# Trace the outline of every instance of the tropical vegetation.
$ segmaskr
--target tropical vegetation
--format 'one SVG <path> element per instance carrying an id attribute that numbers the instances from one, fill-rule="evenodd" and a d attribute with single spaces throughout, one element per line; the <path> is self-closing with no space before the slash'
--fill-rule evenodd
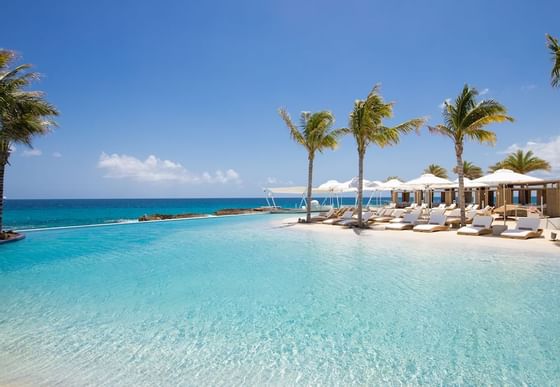
<path id="1" fill-rule="evenodd" d="M 483 176 L 483 172 L 482 168 L 479 167 L 472 163 L 467 161 L 463 161 L 463 173 L 464 177 L 466 177 L 472 180 Z M 456 166 L 453 169 L 453 173 L 458 174 L 458 170 Z"/>
<path id="2" fill-rule="evenodd" d="M 448 178 L 447 170 L 443 167 L 439 165 L 435 164 L 430 164 L 429 166 L 424 169 L 424 173 L 434 175 L 434 176 L 446 179 Z"/>
<path id="3" fill-rule="evenodd" d="M 520 149 L 510 154 L 503 160 L 495 164 L 490 167 L 490 172 L 493 172 L 499 169 L 505 168 L 521 174 L 526 174 L 530 172 L 542 170 L 545 171 L 551 171 L 551 166 L 549 162 L 538 157 L 530 150 L 526 152 Z"/>
<path id="4" fill-rule="evenodd" d="M 395 175 L 391 176 L 389 176 L 383 181 L 386 182 L 387 182 L 394 179 L 396 180 L 403 181 L 399 176 Z"/>
<path id="5" fill-rule="evenodd" d="M 281 108 L 278 111 L 281 117 L 289 129 L 292 139 L 304 147 L 308 154 L 308 169 L 307 190 L 306 221 L 311 223 L 311 209 L 312 189 L 313 169 L 314 159 L 317 152 L 321 153 L 326 149 L 335 149 L 337 146 L 337 139 L 344 132 L 340 129 L 333 129 L 335 119 L 331 112 L 327 111 L 322 111 L 314 113 L 308 112 L 302 112 L 300 115 L 299 128 L 294 123 L 286 110 Z"/>
<path id="6" fill-rule="evenodd" d="M 547 42 L 547 46 L 550 52 L 553 65 L 551 72 L 551 83 L 553 87 L 560 87 L 560 45 L 558 39 L 548 34 L 546 36 Z"/>
<path id="7" fill-rule="evenodd" d="M 444 101 L 443 116 L 443 124 L 428 127 L 431 133 L 449 137 L 453 142 L 457 162 L 456 169 L 458 176 L 458 185 L 459 203 L 461 215 L 461 224 L 465 226 L 465 202 L 463 160 L 464 140 L 473 140 L 483 143 L 494 144 L 496 140 L 496 136 L 493 131 L 486 129 L 486 126 L 493 123 L 499 123 L 507 121 L 513 121 L 513 118 L 507 115 L 507 109 L 497 101 L 489 100 L 475 101 L 478 94 L 476 89 L 465 85 L 462 91 L 454 102 L 448 101 Z"/>
<path id="8" fill-rule="evenodd" d="M 9 163 L 12 144 L 19 143 L 31 147 L 33 136 L 46 134 L 56 123 L 51 119 L 58 114 L 56 108 L 45 100 L 42 92 L 27 90 L 31 83 L 39 78 L 38 73 L 29 71 L 32 66 L 28 64 L 14 65 L 16 54 L 9 50 L 0 50 L 0 238 L 4 238 L 6 234 L 2 233 L 3 227 L 3 216 L 4 176 L 6 167 Z"/>
<path id="9" fill-rule="evenodd" d="M 388 146 L 397 144 L 400 140 L 400 135 L 409 133 L 418 130 L 425 122 L 425 118 L 418 118 L 412 119 L 395 126 L 385 126 L 383 120 L 393 117 L 393 103 L 386 103 L 379 92 L 379 85 L 375 85 L 365 100 L 355 100 L 353 111 L 350 113 L 348 127 L 344 129 L 344 132 L 352 135 L 356 143 L 358 155 L 358 172 L 357 205 L 358 226 L 363 227 L 362 215 L 363 185 L 364 168 L 363 167 L 364 159 L 368 146 L 372 144 L 382 148 Z"/>

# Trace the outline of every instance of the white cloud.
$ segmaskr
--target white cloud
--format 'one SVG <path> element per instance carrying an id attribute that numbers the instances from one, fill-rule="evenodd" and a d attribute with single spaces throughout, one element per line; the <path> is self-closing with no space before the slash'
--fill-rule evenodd
<path id="1" fill-rule="evenodd" d="M 52 155 L 53 157 L 58 158 L 62 157 L 62 154 L 59 152 L 53 152 Z"/>
<path id="2" fill-rule="evenodd" d="M 488 94 L 490 90 L 488 89 L 490 88 L 486 88 L 479 92 L 479 95 L 482 95 L 480 96 Z"/>
<path id="3" fill-rule="evenodd" d="M 14 154 L 15 153 L 17 149 L 15 145 L 12 143 L 10 143 L 9 146 L 9 150 L 11 154 Z"/>
<path id="4" fill-rule="evenodd" d="M 229 169 L 224 172 L 219 170 L 212 174 L 205 172 L 200 176 L 190 172 L 179 163 L 168 160 L 163 160 L 151 155 L 143 161 L 132 156 L 115 154 L 108 155 L 102 152 L 99 158 L 98 167 L 106 171 L 105 177 L 109 178 L 124 179 L 129 179 L 144 182 L 152 182 L 171 181 L 183 183 L 219 183 L 223 184 L 232 182 L 237 183 L 241 182 L 239 174 L 234 169 Z"/>
<path id="5" fill-rule="evenodd" d="M 439 109 L 443 110 L 446 104 L 447 103 L 451 103 L 451 98 L 446 98 L 445 101 L 438 105 Z"/>
<path id="6" fill-rule="evenodd" d="M 42 151 L 39 149 L 27 149 L 23 151 L 22 155 L 26 157 L 35 157 L 40 156 L 42 155 Z"/>
<path id="7" fill-rule="evenodd" d="M 521 146 L 514 144 L 508 147 L 504 153 L 510 153 L 521 149 L 525 151 L 531 150 L 536 156 L 548 161 L 551 165 L 551 171 L 554 175 L 560 173 L 560 135 L 550 139 L 549 141 L 530 141 Z"/>
<path id="8" fill-rule="evenodd" d="M 292 185 L 294 184 L 292 180 L 285 181 L 277 178 L 275 177 L 268 177 L 267 176 L 265 185 Z"/>

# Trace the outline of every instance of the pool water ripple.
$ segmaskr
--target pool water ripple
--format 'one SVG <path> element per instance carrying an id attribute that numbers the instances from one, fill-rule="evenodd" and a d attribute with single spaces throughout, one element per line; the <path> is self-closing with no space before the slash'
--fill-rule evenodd
<path id="1" fill-rule="evenodd" d="M 511 384 L 552 385 L 560 383 L 560 283 L 560 265 L 556 257 L 476 249 L 449 251 L 422 246 L 412 249 L 382 239 L 382 233 L 340 238 L 324 234 L 272 227 L 269 217 L 248 217 L 158 224 L 146 224 L 30 233 L 26 241 L 3 250 L 0 266 L 0 384 L 47 385 L 263 385 L 324 384 L 328 385 L 439 384 Z"/>

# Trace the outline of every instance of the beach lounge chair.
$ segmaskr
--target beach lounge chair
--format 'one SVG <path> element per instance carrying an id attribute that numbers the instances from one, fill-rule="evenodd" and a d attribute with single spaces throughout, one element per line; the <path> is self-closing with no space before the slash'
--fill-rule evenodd
<path id="1" fill-rule="evenodd" d="M 387 230 L 408 230 L 413 228 L 416 224 L 420 215 L 420 211 L 418 211 L 407 214 L 404 215 L 400 222 L 394 222 L 389 224 L 384 228 Z"/>
<path id="2" fill-rule="evenodd" d="M 517 219 L 516 228 L 504 231 L 500 236 L 509 238 L 520 239 L 524 239 L 540 237 L 542 234 L 543 230 L 539 228 L 540 223 L 540 219 L 535 217 L 526 217 Z"/>
<path id="3" fill-rule="evenodd" d="M 317 222 L 322 221 L 335 217 L 337 214 L 337 209 L 333 208 L 331 208 L 328 212 L 324 213 L 311 217 L 311 222 Z"/>
<path id="4" fill-rule="evenodd" d="M 450 205 L 446 207 L 446 210 L 452 210 L 456 208 L 457 207 L 456 203 L 454 203 L 450 204 Z"/>
<path id="5" fill-rule="evenodd" d="M 413 231 L 422 232 L 427 232 L 446 231 L 450 228 L 446 224 L 446 216 L 442 214 L 431 214 L 427 224 L 423 224 L 417 225 L 413 227 Z"/>
<path id="6" fill-rule="evenodd" d="M 341 216 L 334 218 L 328 219 L 322 222 L 324 224 L 336 224 L 341 221 L 345 220 L 352 219 L 353 214 L 353 210 L 351 209 L 347 209 Z"/>
<path id="7" fill-rule="evenodd" d="M 417 208 L 418 204 L 414 202 L 415 203 L 412 203 L 408 206 L 404 208 L 407 210 L 412 210 Z"/>
<path id="8" fill-rule="evenodd" d="M 397 210 L 392 210 L 388 215 L 382 216 L 372 217 L 372 221 L 376 223 L 383 222 L 388 222 L 396 218 L 400 218 L 405 212 L 405 210 L 403 209 L 395 209 Z"/>
<path id="9" fill-rule="evenodd" d="M 352 219 L 348 219 L 342 220 L 334 224 L 351 227 L 349 226 L 355 226 L 358 224 L 358 220 L 354 218 L 350 218 Z M 370 219 L 373 215 L 373 212 L 368 211 L 362 213 L 362 220 L 363 224 L 367 224 Z"/>
<path id="10" fill-rule="evenodd" d="M 493 233 L 491 228 L 493 220 L 494 220 L 492 216 L 484 216 L 476 215 L 473 219 L 472 225 L 465 226 L 459 229 L 457 232 L 458 235 L 470 235 L 475 236 L 489 234 Z"/>

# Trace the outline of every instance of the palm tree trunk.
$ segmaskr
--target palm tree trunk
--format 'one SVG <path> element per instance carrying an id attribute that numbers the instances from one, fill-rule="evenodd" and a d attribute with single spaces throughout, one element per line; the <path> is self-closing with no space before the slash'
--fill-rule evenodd
<path id="1" fill-rule="evenodd" d="M 306 222 L 309 223 L 311 222 L 311 211 L 312 189 L 312 183 L 313 169 L 313 165 L 314 155 L 311 153 L 309 153 L 308 160 L 308 173 L 307 196 L 306 211 L 307 213 L 306 218 Z"/>
<path id="2" fill-rule="evenodd" d="M 3 201 L 4 193 L 4 176 L 7 158 L 3 155 L 0 155 L 0 233 L 2 233 L 3 227 L 3 211 L 4 199 Z"/>
<path id="3" fill-rule="evenodd" d="M 358 226 L 363 228 L 362 218 L 362 214 L 363 192 L 363 169 L 364 153 L 359 151 L 359 166 L 358 181 L 357 204 L 357 208 Z"/>
<path id="4" fill-rule="evenodd" d="M 462 158 L 463 148 L 463 143 L 456 143 L 455 145 L 457 165 L 458 183 L 458 196 L 459 200 L 460 216 L 461 226 L 466 226 L 465 203 L 464 180 L 463 160 Z"/>

